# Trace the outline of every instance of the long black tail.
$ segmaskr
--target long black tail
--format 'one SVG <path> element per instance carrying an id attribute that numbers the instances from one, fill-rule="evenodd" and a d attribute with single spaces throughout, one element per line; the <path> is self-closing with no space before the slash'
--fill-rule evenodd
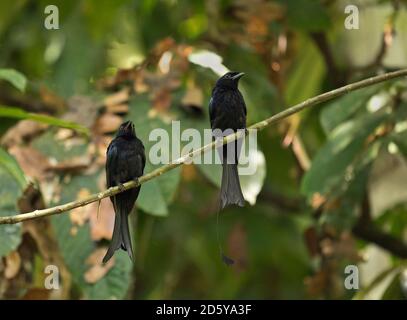
<path id="1" fill-rule="evenodd" d="M 121 199 L 124 195 L 123 193 L 114 197 L 113 203 L 115 210 L 115 220 L 113 234 L 111 242 L 107 252 L 103 259 L 103 263 L 105 263 L 113 256 L 114 252 L 120 248 L 126 251 L 131 259 L 133 260 L 133 253 L 130 234 L 129 230 L 128 217 L 132 209 L 131 204 L 127 200 Z"/>
<path id="2" fill-rule="evenodd" d="M 222 209 L 229 205 L 237 205 L 243 207 L 245 202 L 242 192 L 239 179 L 237 164 L 228 164 L 225 160 L 222 165 L 223 169 L 221 185 L 220 209 Z"/>

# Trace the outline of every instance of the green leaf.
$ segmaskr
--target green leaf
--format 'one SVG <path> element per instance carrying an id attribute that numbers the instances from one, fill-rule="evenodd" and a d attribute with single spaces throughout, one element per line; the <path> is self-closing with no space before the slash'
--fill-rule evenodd
<path id="1" fill-rule="evenodd" d="M 0 216 L 7 216 L 16 214 L 18 210 L 17 203 L 18 200 L 21 195 L 26 184 L 24 175 L 13 157 L 0 148 Z M 11 251 L 16 249 L 20 243 L 21 239 L 21 224 L 14 224 L 12 225 L 0 225 L 0 258 L 10 253 Z"/>
<path id="2" fill-rule="evenodd" d="M 79 143 L 72 146 L 67 146 L 63 141 L 54 139 L 54 133 L 48 130 L 43 134 L 37 138 L 33 141 L 33 146 L 39 150 L 45 155 L 50 158 L 54 158 L 58 161 L 65 161 L 68 159 L 76 157 L 81 156 L 87 151 L 87 144 L 85 143 L 85 139 L 83 139 L 83 143 Z"/>
<path id="3" fill-rule="evenodd" d="M 324 63 L 322 58 L 316 47 L 313 44 L 308 37 L 299 37 L 299 47 L 301 53 L 296 60 L 294 66 L 291 70 L 287 83 L 287 88 L 285 91 L 285 99 L 288 105 L 293 105 L 311 97 L 319 93 L 323 75 L 324 75 Z"/>
<path id="4" fill-rule="evenodd" d="M 358 291 L 353 298 L 355 300 L 362 300 L 370 293 L 375 291 L 379 284 L 384 283 L 382 282 L 390 277 L 392 278 L 396 277 L 399 273 L 399 266 L 392 266 L 384 270 L 377 275 L 368 286 Z"/>
<path id="5" fill-rule="evenodd" d="M 402 277 L 400 272 L 399 274 L 395 275 L 395 276 L 383 294 L 381 298 L 383 300 L 405 300 L 407 297 L 404 293 L 402 289 Z"/>
<path id="6" fill-rule="evenodd" d="M 127 292 L 131 281 L 131 273 L 133 265 L 126 252 L 121 250 L 116 252 L 114 256 L 115 262 L 114 268 L 110 269 L 106 275 L 93 285 L 86 285 L 85 288 L 86 297 L 90 299 L 121 299 L 125 298 Z"/>
<path id="7" fill-rule="evenodd" d="M 137 206 L 144 211 L 158 216 L 164 216 L 168 215 L 168 210 L 165 199 L 160 189 L 158 182 L 154 179 L 142 185 L 139 196 L 137 202 Z"/>
<path id="8" fill-rule="evenodd" d="M 55 126 L 60 127 L 71 129 L 83 134 L 89 137 L 89 130 L 86 128 L 78 124 L 60 119 L 50 116 L 46 115 L 27 112 L 21 109 L 14 107 L 0 105 L 0 117 L 7 118 L 23 119 L 27 119 L 47 124 Z"/>
<path id="9" fill-rule="evenodd" d="M 326 105 L 321 112 L 320 117 L 321 124 L 325 132 L 328 133 L 338 126 L 338 125 L 347 120 L 365 105 L 371 97 L 383 87 L 383 84 L 376 85 L 360 89 L 349 93 L 341 97 Z"/>
<path id="10" fill-rule="evenodd" d="M 25 91 L 27 80 L 25 76 L 21 73 L 13 69 L 0 69 L 0 79 L 2 79 L 7 81 L 13 85 L 14 87 L 23 92 Z"/>
<path id="11" fill-rule="evenodd" d="M 314 193 L 326 194 L 332 190 L 345 176 L 346 170 L 353 161 L 357 155 L 361 153 L 364 149 L 364 144 L 367 138 L 388 115 L 384 114 L 375 113 L 349 121 L 341 125 L 335 130 L 330 138 L 325 145 L 321 148 L 313 159 L 311 168 L 306 173 L 302 181 L 301 191 L 310 199 Z"/>
<path id="12" fill-rule="evenodd" d="M 7 153 L 4 149 L 0 148 L 0 166 L 13 176 L 15 180 L 19 183 L 21 189 L 25 188 L 26 184 L 27 186 L 27 181 L 23 171 L 21 169 L 16 160 L 11 155 Z"/>

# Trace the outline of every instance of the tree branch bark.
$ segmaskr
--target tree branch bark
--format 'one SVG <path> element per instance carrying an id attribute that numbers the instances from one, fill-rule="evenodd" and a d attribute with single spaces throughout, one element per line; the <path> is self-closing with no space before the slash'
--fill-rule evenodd
<path id="1" fill-rule="evenodd" d="M 177 159 L 173 162 L 156 169 L 151 172 L 144 175 L 136 181 L 129 181 L 123 184 L 123 188 L 117 187 L 112 187 L 104 191 L 92 195 L 82 200 L 75 201 L 49 208 L 10 216 L 0 217 L 0 224 L 13 224 L 29 220 L 63 213 L 78 207 L 84 206 L 127 190 L 138 186 L 163 174 L 183 164 L 188 160 L 208 151 L 216 146 L 217 147 L 243 137 L 244 132 L 237 132 L 226 137 L 221 141 L 216 141 L 209 144 Z M 335 98 L 346 93 L 392 79 L 398 78 L 403 76 L 407 76 L 407 69 L 403 69 L 362 80 L 319 95 L 306 100 L 294 106 L 253 125 L 248 128 L 250 130 L 262 130 L 270 125 L 290 116 L 305 109 Z"/>
<path id="2" fill-rule="evenodd" d="M 373 243 L 396 256 L 405 259 L 407 258 L 407 244 L 395 237 L 382 231 L 378 226 L 376 226 L 372 220 L 371 214 L 371 210 L 369 200 L 366 194 L 362 202 L 360 215 L 358 220 L 355 225 L 352 229 L 353 234 L 360 239 L 368 242 Z"/>

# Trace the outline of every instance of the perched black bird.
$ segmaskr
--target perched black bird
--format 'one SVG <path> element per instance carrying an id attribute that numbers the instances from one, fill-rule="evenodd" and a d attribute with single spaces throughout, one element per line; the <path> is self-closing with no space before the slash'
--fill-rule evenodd
<path id="1" fill-rule="evenodd" d="M 209 108 L 211 127 L 215 137 L 219 138 L 219 133 L 215 133 L 214 129 L 219 129 L 223 131 L 227 130 L 235 132 L 239 129 L 246 129 L 246 106 L 242 95 L 238 89 L 238 85 L 239 79 L 245 74 L 237 72 L 229 72 L 218 79 L 212 91 L 212 96 L 209 104 Z M 241 188 L 239 179 L 237 166 L 242 140 L 240 139 L 232 143 L 236 144 L 230 149 L 231 143 L 222 147 L 218 150 L 220 156 L 222 160 L 223 171 L 222 176 L 220 202 L 220 208 L 222 209 L 227 206 L 233 204 L 240 206 L 244 206 L 244 199 Z M 222 134 L 224 136 L 232 132 L 227 132 Z M 232 150 L 229 154 L 226 150 Z"/>
<path id="2" fill-rule="evenodd" d="M 130 120 L 121 125 L 116 136 L 111 142 L 107 150 L 106 173 L 107 187 L 118 186 L 122 186 L 123 183 L 137 178 L 143 175 L 146 160 L 144 147 L 142 142 L 136 137 L 134 125 Z M 113 234 L 111 242 L 108 250 L 102 262 L 106 263 L 113 255 L 116 250 L 120 248 L 128 252 L 131 259 L 133 259 L 133 254 L 128 222 L 128 216 L 131 212 L 133 208 L 141 187 L 133 188 L 110 197 L 115 211 L 115 220 Z"/>

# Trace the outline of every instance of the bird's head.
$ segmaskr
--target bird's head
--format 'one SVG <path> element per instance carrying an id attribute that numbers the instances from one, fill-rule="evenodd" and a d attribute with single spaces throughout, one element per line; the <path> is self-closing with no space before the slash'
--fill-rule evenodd
<path id="1" fill-rule="evenodd" d="M 218 79 L 216 83 L 216 86 L 220 87 L 224 87 L 232 89 L 237 89 L 239 80 L 244 74 L 245 73 L 239 72 L 228 72 Z"/>
<path id="2" fill-rule="evenodd" d="M 135 128 L 133 122 L 131 121 L 126 121 L 120 125 L 117 135 L 117 136 L 134 137 L 136 136 L 135 132 Z"/>

